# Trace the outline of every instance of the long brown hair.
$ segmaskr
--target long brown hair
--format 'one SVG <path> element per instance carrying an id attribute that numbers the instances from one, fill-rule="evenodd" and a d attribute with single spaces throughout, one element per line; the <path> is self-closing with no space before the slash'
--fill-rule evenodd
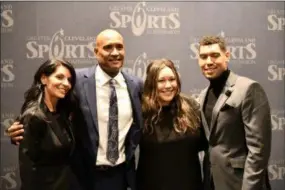
<path id="1" fill-rule="evenodd" d="M 176 69 L 174 64 L 171 60 L 165 59 L 161 59 L 157 60 L 154 60 L 148 65 L 146 73 L 147 74 L 146 79 L 144 84 L 144 88 L 142 100 L 142 108 L 144 120 L 145 121 L 144 126 L 144 132 L 152 133 L 155 125 L 160 118 L 160 114 L 163 106 L 159 102 L 158 97 L 157 82 L 159 73 L 163 68 L 168 67 L 172 70 L 175 76 L 177 83 L 177 92 L 171 103 L 171 111 L 173 114 L 173 118 L 174 128 L 176 132 L 180 133 L 184 133 L 188 130 L 193 133 L 197 132 L 200 122 L 199 112 L 198 111 L 193 104 L 194 99 L 191 103 L 190 99 L 187 100 L 186 96 L 181 95 L 181 83 L 179 75 Z"/>

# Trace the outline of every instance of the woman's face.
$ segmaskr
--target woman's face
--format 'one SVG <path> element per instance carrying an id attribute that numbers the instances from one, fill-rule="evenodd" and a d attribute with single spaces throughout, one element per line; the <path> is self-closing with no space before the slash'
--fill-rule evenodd
<path id="1" fill-rule="evenodd" d="M 163 105 L 167 105 L 172 101 L 175 96 L 177 92 L 177 79 L 174 73 L 170 68 L 166 66 L 159 72 L 157 82 L 157 87 L 159 102 Z"/>
<path id="2" fill-rule="evenodd" d="M 69 70 L 65 67 L 61 65 L 59 65 L 53 73 L 49 76 L 47 76 L 43 75 L 41 79 L 43 85 L 44 83 L 45 87 L 45 96 L 48 96 L 53 99 L 59 99 L 64 98 L 71 88 L 72 88 L 71 83 L 71 75 Z"/>

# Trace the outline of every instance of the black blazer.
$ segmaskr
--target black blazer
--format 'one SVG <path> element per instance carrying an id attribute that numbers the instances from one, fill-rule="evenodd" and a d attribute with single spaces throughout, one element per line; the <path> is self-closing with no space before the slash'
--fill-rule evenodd
<path id="1" fill-rule="evenodd" d="M 52 113 L 48 112 L 46 106 L 44 110 L 48 120 L 47 122 L 33 115 L 27 116 L 21 121 L 24 125 L 25 130 L 24 133 L 24 137 L 20 144 L 19 151 L 19 162 L 21 182 L 21 189 L 24 190 L 44 189 L 49 190 L 65 190 L 69 189 L 70 182 L 74 177 L 70 167 L 70 159 L 73 153 L 75 144 L 73 134 L 71 127 L 71 123 L 68 119 L 67 116 L 62 113 L 55 115 Z"/>

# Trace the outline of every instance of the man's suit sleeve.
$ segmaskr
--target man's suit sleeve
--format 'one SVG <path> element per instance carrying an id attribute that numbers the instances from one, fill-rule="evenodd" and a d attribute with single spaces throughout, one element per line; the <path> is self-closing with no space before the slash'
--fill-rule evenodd
<path id="1" fill-rule="evenodd" d="M 247 91 L 244 99 L 242 102 L 242 119 L 244 124 L 245 132 L 246 143 L 248 150 L 248 154 L 245 162 L 243 179 L 242 190 L 259 190 L 264 188 L 262 188 L 264 181 L 267 167 L 270 155 L 271 147 L 271 122 L 270 109 L 267 97 L 264 91 L 261 86 L 257 83 L 252 83 L 249 87 Z"/>
<path id="2" fill-rule="evenodd" d="M 139 81 L 139 91 L 140 99 L 142 100 L 143 91 L 144 85 L 143 81 L 140 79 L 139 79 L 138 83 Z"/>

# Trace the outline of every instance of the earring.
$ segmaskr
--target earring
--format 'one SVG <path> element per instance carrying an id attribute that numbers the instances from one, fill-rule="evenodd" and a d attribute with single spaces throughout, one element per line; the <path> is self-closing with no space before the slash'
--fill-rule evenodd
<path id="1" fill-rule="evenodd" d="M 45 84 L 38 84 L 37 86 L 40 91 L 43 91 Z"/>

